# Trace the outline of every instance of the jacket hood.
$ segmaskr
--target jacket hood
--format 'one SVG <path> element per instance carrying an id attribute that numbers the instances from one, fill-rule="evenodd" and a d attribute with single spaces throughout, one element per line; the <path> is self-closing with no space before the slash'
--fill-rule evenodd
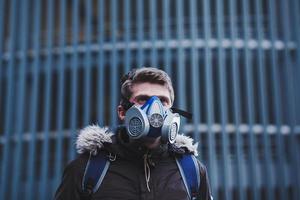
<path id="1" fill-rule="evenodd" d="M 112 136 L 115 134 L 109 130 L 108 127 L 100 127 L 97 125 L 92 125 L 86 127 L 80 131 L 77 138 L 76 145 L 77 152 L 78 154 L 82 154 L 87 152 L 91 152 L 95 156 L 99 150 L 103 148 L 105 143 L 111 144 L 113 143 Z M 198 156 L 198 150 L 197 152 L 198 144 L 199 143 L 193 144 L 193 139 L 189 137 L 182 134 L 178 134 L 175 141 L 174 145 L 176 148 L 185 149 L 190 153 L 195 154 L 193 155 Z"/>

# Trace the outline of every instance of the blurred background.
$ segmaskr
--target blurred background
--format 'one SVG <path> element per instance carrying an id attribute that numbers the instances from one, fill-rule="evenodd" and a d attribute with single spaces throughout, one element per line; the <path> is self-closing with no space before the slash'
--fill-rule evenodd
<path id="1" fill-rule="evenodd" d="M 102 126 L 116 126 L 118 122 L 116 108 L 119 102 L 120 76 L 131 69 L 144 66 L 161 68 L 171 76 L 175 90 L 175 106 L 190 111 L 194 114 L 193 120 L 183 120 L 182 132 L 193 137 L 199 144 L 200 160 L 207 166 L 214 198 L 229 200 L 289 199 L 300 200 L 300 133 L 300 92 L 298 86 L 300 79 L 300 2 L 296 0 L 0 0 L 0 199 L 51 199 L 61 179 L 63 169 L 69 161 L 75 158 L 75 141 L 78 130 L 89 124 L 98 124 Z"/>

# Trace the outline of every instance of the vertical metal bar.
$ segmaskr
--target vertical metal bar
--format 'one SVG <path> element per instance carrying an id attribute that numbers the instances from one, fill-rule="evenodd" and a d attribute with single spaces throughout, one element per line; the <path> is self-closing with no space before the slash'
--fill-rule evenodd
<path id="1" fill-rule="evenodd" d="M 55 161 L 54 182 L 54 186 L 55 188 L 58 184 L 60 180 L 62 168 L 63 140 L 63 131 L 64 113 L 65 107 L 64 103 L 65 91 L 65 53 L 63 50 L 64 46 L 65 48 L 66 40 L 65 36 L 66 30 L 66 14 L 65 16 L 66 8 L 66 0 L 61 0 L 60 2 L 59 13 L 60 19 L 59 34 L 59 48 L 61 48 L 61 51 L 59 55 L 58 66 L 58 87 L 57 106 L 58 104 L 56 120 L 57 132 L 56 144 L 55 153 Z"/>
<path id="2" fill-rule="evenodd" d="M 71 104 L 70 121 L 71 135 L 69 145 L 69 160 L 73 160 L 75 156 L 75 152 L 73 146 L 76 134 L 76 130 L 78 117 L 77 118 L 78 97 L 78 76 L 79 60 L 78 56 L 79 24 L 79 16 L 78 18 L 79 12 L 79 2 L 78 0 L 74 0 L 72 4 L 72 11 L 71 15 L 72 17 L 72 46 L 74 50 L 74 52 L 72 56 L 71 65 Z"/>
<path id="3" fill-rule="evenodd" d="M 204 19 L 204 23 L 205 47 L 205 79 L 206 91 L 205 89 L 206 103 L 207 122 L 208 128 L 208 169 L 210 169 L 210 178 L 212 187 L 212 191 L 214 195 L 214 198 L 218 199 L 218 193 L 216 189 L 217 181 L 217 171 L 215 163 L 215 137 L 214 139 L 215 134 L 212 129 L 212 128 L 214 121 L 214 105 L 213 103 L 214 99 L 212 89 L 213 91 L 212 70 L 212 60 L 211 62 L 212 57 L 211 48 L 210 50 L 209 42 L 211 38 L 211 16 L 210 9 L 211 5 L 209 0 L 205 0 L 203 6 Z"/>
<path id="4" fill-rule="evenodd" d="M 295 28 L 296 44 L 297 45 L 296 50 L 296 71 L 295 79 L 296 77 L 299 78 L 294 81 L 295 85 L 294 86 L 296 89 L 297 87 L 298 82 L 296 81 L 299 80 L 300 70 L 300 5 L 299 1 L 295 0 L 293 1 L 294 3 L 292 7 L 293 9 L 292 13 L 293 12 Z M 300 96 L 299 89 L 297 90 L 295 90 L 297 97 L 296 101 L 297 103 L 300 99 Z M 297 177 L 298 183 L 298 189 L 299 187 L 300 177 L 300 173 L 299 172 Z M 298 150 L 299 148 L 299 143 L 296 143 L 297 147 Z M 299 111 L 300 107 L 298 104 L 298 110 L 296 111 Z M 297 121 L 295 125 L 299 124 L 299 121 Z M 296 118 L 299 119 L 300 114 Z M 297 153 L 299 156 L 299 149 Z M 300 136 L 296 136 L 294 137 L 298 137 Z M 299 114 L 299 112 L 297 113 Z M 298 195 L 300 195 L 299 193 Z M 298 190 L 299 192 L 299 189 Z"/>
<path id="5" fill-rule="evenodd" d="M 84 63 L 84 98 L 83 96 L 84 102 L 84 114 L 83 121 L 84 126 L 88 125 L 90 120 L 90 113 L 91 105 L 90 107 L 91 95 L 91 45 L 91 41 L 92 27 L 91 23 L 92 23 L 91 17 L 92 13 L 92 4 L 91 0 L 86 0 L 85 3 L 85 45 L 86 49 Z"/>
<path id="6" fill-rule="evenodd" d="M 125 50 L 125 70 L 123 70 L 127 73 L 130 69 L 131 61 L 131 51 L 129 46 L 131 38 L 131 5 L 130 0 L 125 0 L 124 12 L 125 36 L 125 41 L 126 45 Z"/>
<path id="7" fill-rule="evenodd" d="M 273 108 L 275 111 L 275 120 L 277 129 L 276 138 L 276 146 L 275 150 L 278 157 L 276 165 L 276 182 L 280 184 L 278 184 L 279 192 L 279 196 L 281 200 L 287 197 L 286 190 L 286 177 L 283 172 L 284 170 L 284 165 L 286 162 L 285 158 L 283 138 L 281 131 L 282 121 L 282 104 L 281 97 L 282 95 L 280 91 L 280 86 L 279 82 L 280 80 L 278 72 L 279 67 L 278 64 L 278 55 L 277 51 L 274 46 L 275 42 L 278 38 L 277 34 L 278 30 L 276 19 L 277 14 L 276 9 L 277 11 L 275 0 L 268 0 L 268 6 L 269 14 L 268 18 L 270 26 L 270 37 L 272 45 L 271 52 L 271 67 L 272 89 L 274 96 L 274 104 Z"/>
<path id="8" fill-rule="evenodd" d="M 185 54 L 182 43 L 184 38 L 184 27 L 183 8 L 183 1 L 181 0 L 176 0 L 176 17 L 177 31 L 176 29 L 178 44 L 179 44 L 177 50 L 178 63 L 177 70 L 177 90 L 178 102 L 178 106 L 182 108 L 186 108 L 186 103 L 185 99 L 186 95 L 185 82 L 185 77 L 186 75 L 184 67 L 185 67 Z"/>
<path id="9" fill-rule="evenodd" d="M 100 126 L 104 126 L 104 105 L 105 97 L 104 99 L 105 89 L 107 87 L 103 87 L 105 86 L 104 75 L 105 71 L 104 64 L 105 63 L 104 58 L 105 60 L 103 48 L 104 40 L 104 28 L 105 24 L 104 20 L 104 16 L 105 8 L 104 10 L 105 3 L 104 5 L 105 1 L 103 0 L 99 0 L 98 3 L 98 41 L 99 47 L 98 64 L 99 62 L 98 71 L 98 83 L 97 100 L 98 104 L 97 119 Z"/>
<path id="10" fill-rule="evenodd" d="M 13 0 L 10 5 L 10 18 L 9 31 L 10 37 L 8 45 L 8 51 L 10 56 L 8 64 L 8 73 L 6 93 L 6 103 L 5 114 L 4 133 L 4 137 L 6 140 L 6 144 L 4 143 L 3 153 L 2 160 L 1 179 L 0 186 L 0 199 L 6 199 L 8 185 L 7 183 L 10 164 L 9 166 L 11 147 L 11 138 L 13 122 L 12 115 L 13 117 L 14 98 L 13 98 L 15 79 L 14 81 L 15 65 L 15 53 L 14 55 L 15 48 L 15 44 L 17 33 L 16 28 L 17 30 L 17 23 L 16 19 L 18 6 L 17 5 L 17 0 Z"/>
<path id="11" fill-rule="evenodd" d="M 253 80 L 252 61 L 251 63 L 252 57 L 252 53 L 249 48 L 249 42 L 251 35 L 250 31 L 249 6 L 249 0 L 243 0 L 242 10 L 243 12 L 243 20 L 244 38 L 245 44 L 243 52 L 244 56 L 246 79 L 246 83 L 247 105 L 247 112 L 249 131 L 249 145 L 250 171 L 249 173 L 251 190 L 254 200 L 260 199 L 260 195 L 258 193 L 257 173 L 256 166 L 257 162 L 256 143 L 255 134 L 254 136 L 253 128 L 255 115 L 254 110 L 254 99 Z"/>
<path id="12" fill-rule="evenodd" d="M 268 104 L 267 106 L 268 99 L 266 95 L 267 91 L 266 88 L 266 84 L 264 80 L 266 79 L 265 64 L 265 57 L 262 45 L 263 37 L 264 39 L 264 34 L 262 28 L 262 23 L 263 19 L 262 14 L 261 1 L 255 0 L 255 13 L 256 29 L 258 37 L 258 52 L 257 50 L 258 56 L 258 66 L 259 70 L 258 74 L 259 86 L 260 101 L 259 106 L 260 114 L 262 119 L 263 131 L 263 147 L 264 163 L 263 167 L 265 178 L 264 178 L 266 190 L 266 199 L 274 199 L 274 197 L 272 189 L 273 185 L 271 181 L 272 172 L 271 163 L 271 151 L 270 153 L 271 148 L 268 134 L 266 131 L 269 119 L 268 118 Z"/>
<path id="13" fill-rule="evenodd" d="M 6 21 L 3 19 L 6 19 L 6 16 L 4 12 L 5 4 L 5 0 L 1 0 L 0 3 L 0 50 L 2 50 L 3 40 L 4 31 L 4 27 L 5 27 L 3 22 Z M 4 52 L 0 51 L 0 58 L 2 58 L 2 53 Z"/>
<path id="14" fill-rule="evenodd" d="M 292 7 L 293 8 L 293 12 L 292 10 L 294 20 L 295 28 L 296 44 L 297 45 L 296 50 L 297 51 L 296 56 L 297 54 L 296 59 L 297 66 L 296 69 L 297 73 L 296 73 L 299 78 L 300 68 L 300 12 L 300 5 L 299 1 L 295 0 L 293 0 L 294 3 Z M 300 93 L 299 92 L 295 93 L 298 94 L 297 98 L 297 102 L 298 101 L 300 97 Z M 299 111 L 300 107 L 299 105 L 297 110 Z M 295 81 L 295 82 L 297 86 L 297 81 Z M 300 180 L 300 177 L 299 178 Z"/>
<path id="15" fill-rule="evenodd" d="M 31 138 L 29 147 L 28 166 L 28 186 L 27 195 L 28 199 L 34 199 L 35 196 L 34 183 L 36 171 L 35 172 L 36 167 L 35 162 L 37 154 L 36 153 L 36 135 L 38 107 L 38 99 L 39 87 L 38 89 L 40 77 L 39 60 L 38 53 L 34 60 L 33 71 L 33 80 L 32 95 L 30 100 L 31 104 L 30 106 L 31 110 L 30 115 L 30 134 Z M 36 53 L 39 52 L 39 45 L 40 17 L 40 1 L 38 0 L 35 2 L 35 6 L 34 19 L 35 17 L 34 26 L 34 32 L 36 32 L 34 43 L 34 47 L 36 51 Z"/>
<path id="16" fill-rule="evenodd" d="M 4 19 L 6 19 L 6 16 L 4 14 L 5 1 L 3 0 L 1 0 L 0 3 L 0 83 L 2 82 L 1 77 L 3 76 L 2 73 L 2 62 L 4 49 L 2 50 L 3 41 L 4 41 L 3 37 L 4 33 Z M 1 103 L 3 96 L 0 96 L 0 111 L 2 116 L 3 111 L 2 113 L 1 109 Z M 2 85 L 0 85 L 0 95 L 2 94 Z"/>
<path id="17" fill-rule="evenodd" d="M 46 54 L 47 56 L 45 64 L 45 90 L 43 94 L 44 104 L 43 126 L 44 134 L 44 139 L 42 143 L 42 147 L 41 172 L 40 176 L 41 178 L 41 186 L 39 192 L 39 199 L 45 199 L 49 192 L 48 172 L 49 168 L 49 153 L 50 155 L 49 146 L 49 136 L 51 116 L 51 103 L 52 105 L 51 96 L 53 71 L 52 67 L 53 63 L 52 51 L 53 43 L 53 36 L 54 14 L 54 0 L 48 0 L 46 3 L 47 11 L 46 30 L 47 28 L 46 45 Z M 32 200 L 31 194 L 25 199 Z M 29 178 L 31 177 L 30 173 L 32 173 L 29 169 Z M 31 161 L 30 165 L 34 164 Z"/>
<path id="18" fill-rule="evenodd" d="M 157 4 L 156 0 L 150 0 L 150 23 L 151 27 L 150 31 L 151 37 L 152 46 L 151 51 L 151 66 L 153 67 L 157 67 L 157 50 L 155 46 L 155 43 L 157 39 L 157 8 Z"/>
<path id="19" fill-rule="evenodd" d="M 169 44 L 170 38 L 170 0 L 164 0 L 163 3 L 163 31 L 165 47 L 164 48 L 164 63 L 165 71 L 171 76 L 172 71 L 171 70 L 171 53 Z"/>
<path id="20" fill-rule="evenodd" d="M 228 113 L 227 104 L 228 106 L 227 97 L 227 80 L 226 76 L 227 68 L 225 60 L 225 51 L 221 44 L 224 39 L 224 6 L 222 0 L 218 0 L 216 5 L 217 17 L 217 26 L 218 48 L 218 61 L 219 73 L 218 75 L 219 79 L 220 101 L 221 118 L 222 130 L 222 155 L 221 153 L 222 161 L 222 183 L 224 190 L 224 199 L 227 200 L 232 199 L 229 184 L 229 164 L 228 157 L 229 153 L 228 148 L 229 148 L 228 141 L 228 136 L 226 131 L 226 127 L 228 122 Z"/>
<path id="21" fill-rule="evenodd" d="M 234 101 L 233 99 L 234 105 L 234 121 L 236 129 L 236 142 L 235 140 L 237 158 L 236 162 L 237 166 L 237 179 L 238 195 L 238 199 L 240 200 L 244 200 L 245 198 L 245 191 L 243 187 L 244 182 L 244 178 L 242 172 L 242 153 L 243 155 L 242 148 L 242 139 L 241 134 L 239 128 L 238 128 L 241 123 L 241 119 L 240 100 L 240 84 L 238 79 L 240 74 L 237 61 L 238 61 L 238 54 L 237 50 L 234 45 L 232 45 L 231 50 L 232 69 L 233 79 L 233 91 Z M 229 7 L 230 17 L 230 29 L 231 41 L 233 41 L 238 38 L 236 25 L 237 20 L 236 15 L 236 1 L 234 0 L 230 0 L 229 4 L 230 8 Z"/>
<path id="22" fill-rule="evenodd" d="M 111 110 L 110 108 L 111 116 L 111 124 L 113 127 L 116 126 L 117 122 L 117 113 L 115 110 L 117 106 L 118 95 L 117 88 L 118 79 L 117 79 L 119 74 L 118 69 L 118 59 L 116 46 L 117 38 L 117 12 L 117 4 L 116 0 L 112 0 L 111 3 L 111 15 L 112 23 L 111 21 L 112 41 L 112 48 L 111 67 L 111 76 L 110 81 L 111 81 L 110 85 L 111 95 Z"/>
<path id="23" fill-rule="evenodd" d="M 137 0 L 137 25 L 138 43 L 138 58 L 137 56 L 138 62 L 137 61 L 138 65 L 137 67 L 142 67 L 144 63 L 144 56 L 142 44 L 144 37 L 144 17 L 143 12 L 144 14 L 144 8 L 143 1 L 141 0 Z"/>
<path id="24" fill-rule="evenodd" d="M 19 75 L 18 79 L 17 94 L 17 102 L 16 109 L 17 113 L 16 124 L 16 139 L 17 137 L 16 145 L 16 149 L 14 153 L 13 160 L 13 175 L 12 180 L 13 178 L 12 185 L 12 199 L 19 199 L 18 193 L 20 194 L 19 190 L 20 182 L 20 178 L 22 170 L 21 165 L 22 167 L 23 159 L 22 151 L 23 147 L 23 140 L 22 135 L 24 131 L 24 117 L 25 95 L 25 82 L 27 59 L 27 50 L 28 28 L 28 1 L 25 0 L 21 2 L 20 20 L 22 21 L 20 29 L 21 34 L 19 35 L 20 39 L 20 43 L 21 58 L 20 56 L 21 61 L 18 73 Z M 34 29 L 34 35 L 36 32 Z"/>
<path id="25" fill-rule="evenodd" d="M 125 52 L 124 64 L 123 68 L 125 73 L 128 73 L 130 69 L 131 61 L 131 51 L 130 47 L 131 33 L 131 11 L 130 0 L 125 0 L 123 8 L 123 16 L 124 20 L 123 23 L 125 34 L 124 32 Z"/>
<path id="26" fill-rule="evenodd" d="M 200 142 L 200 131 L 198 130 L 198 126 L 199 126 L 201 122 L 200 117 L 201 109 L 200 111 L 201 99 L 199 93 L 200 82 L 199 69 L 199 59 L 198 50 L 196 46 L 196 42 L 198 34 L 197 23 L 197 5 L 195 0 L 191 0 L 190 5 L 189 12 L 191 13 L 190 17 L 191 31 L 191 37 L 192 43 L 191 52 L 192 50 L 191 59 L 191 65 L 192 91 L 192 109 L 194 112 L 193 120 L 194 132 L 193 136 L 195 141 Z"/>
<path id="27" fill-rule="evenodd" d="M 286 68 L 286 75 L 285 79 L 287 82 L 288 106 L 288 121 L 291 131 L 289 137 L 289 151 L 291 158 L 290 157 L 292 166 L 291 165 L 290 174 L 292 185 L 292 199 L 296 200 L 300 198 L 299 195 L 299 184 L 297 178 L 299 174 L 299 162 L 297 158 L 296 140 L 295 129 L 296 122 L 295 115 L 296 117 L 295 108 L 295 99 L 294 92 L 295 90 L 294 85 L 293 66 L 291 62 L 290 52 L 289 47 L 289 43 L 291 39 L 291 26 L 289 16 L 290 12 L 290 8 L 289 1 L 281 1 L 281 12 L 283 17 L 281 17 L 284 30 L 283 33 L 285 47 L 284 48 L 284 65 Z"/>

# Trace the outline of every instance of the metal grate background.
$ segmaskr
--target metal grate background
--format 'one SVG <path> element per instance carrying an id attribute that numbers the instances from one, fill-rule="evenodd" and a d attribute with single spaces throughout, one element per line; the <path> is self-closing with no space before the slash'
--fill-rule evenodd
<path id="1" fill-rule="evenodd" d="M 185 120 L 182 131 L 194 137 L 199 143 L 200 158 L 207 166 L 215 199 L 260 200 L 287 199 L 300 200 L 300 195 L 299 138 L 300 128 L 300 94 L 298 86 L 300 71 L 300 1 L 294 0 L 121 0 L 0 0 L 0 178 L 0 199 L 51 199 L 60 180 L 64 166 L 76 156 L 74 143 L 78 129 L 92 123 L 114 126 L 118 123 L 116 109 L 119 99 L 119 77 L 133 67 L 156 66 L 167 71 L 172 78 L 176 93 L 175 106 L 194 112 L 193 120 Z"/>

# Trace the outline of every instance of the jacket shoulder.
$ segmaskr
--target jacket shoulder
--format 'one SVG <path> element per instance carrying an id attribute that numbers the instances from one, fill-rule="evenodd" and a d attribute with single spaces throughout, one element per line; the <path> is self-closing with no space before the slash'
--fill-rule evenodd
<path id="1" fill-rule="evenodd" d="M 103 127 L 103 128 L 96 125 L 90 125 L 92 126 L 88 126 L 81 130 L 80 131 L 77 138 L 76 145 L 77 152 L 78 154 L 91 153 L 95 156 L 99 151 L 100 150 L 104 148 L 104 144 L 107 143 L 112 143 L 112 136 L 115 134 L 106 127 Z"/>
<path id="2" fill-rule="evenodd" d="M 86 164 L 89 156 L 88 154 L 81 154 L 83 155 L 79 155 L 76 159 L 72 161 L 65 167 L 60 185 L 59 186 L 56 191 L 54 200 L 60 200 L 67 199 L 80 200 L 81 186 L 81 182 Z"/>
<path id="3" fill-rule="evenodd" d="M 171 145 L 172 151 L 178 154 L 193 154 L 194 156 L 198 156 L 198 143 L 194 143 L 194 142 L 193 138 L 190 137 L 182 134 L 178 134 L 176 138 L 175 143 Z"/>

